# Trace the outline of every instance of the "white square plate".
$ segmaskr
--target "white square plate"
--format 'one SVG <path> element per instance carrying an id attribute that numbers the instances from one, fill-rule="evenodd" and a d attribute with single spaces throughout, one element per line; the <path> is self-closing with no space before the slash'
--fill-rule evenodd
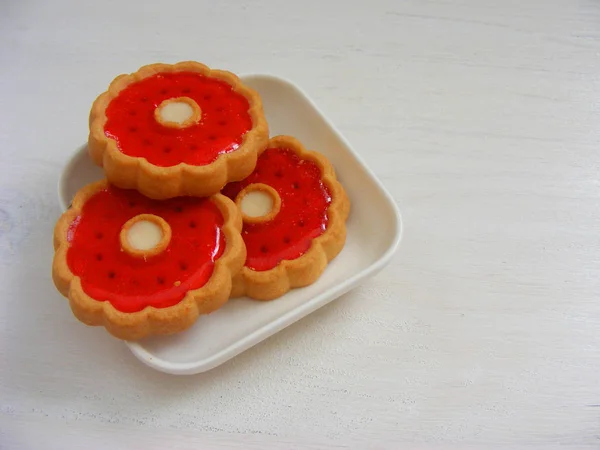
<path id="1" fill-rule="evenodd" d="M 232 300 L 216 312 L 202 317 L 188 331 L 167 337 L 155 337 L 136 342 L 126 343 L 136 357 L 152 368 L 172 374 L 193 374 L 206 371 L 219 365 L 340 296 L 380 270 L 390 261 L 401 239 L 401 221 L 399 212 L 392 198 L 347 142 L 304 93 L 292 83 L 270 75 L 248 75 L 241 78 L 245 83 L 259 92 L 262 97 L 271 135 L 288 134 L 299 138 L 307 148 L 321 152 L 330 159 L 351 200 L 351 211 L 347 224 L 347 242 L 342 252 L 327 268 L 319 280 L 311 286 L 293 290 L 275 301 L 261 302 L 245 298 Z M 66 166 L 59 184 L 59 198 L 63 209 L 67 208 L 76 191 L 86 184 L 104 177 L 102 171 L 90 161 L 85 145 L 77 152 Z"/>

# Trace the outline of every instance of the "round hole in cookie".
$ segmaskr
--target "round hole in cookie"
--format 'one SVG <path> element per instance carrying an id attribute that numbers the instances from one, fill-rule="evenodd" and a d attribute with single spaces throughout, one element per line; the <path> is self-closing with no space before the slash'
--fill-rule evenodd
<path id="1" fill-rule="evenodd" d="M 127 221 L 123 226 L 120 233 L 120 238 L 121 248 L 126 252 L 132 256 L 146 258 L 157 255 L 166 249 L 171 239 L 171 228 L 165 220 L 158 216 L 151 214 L 140 214 Z"/>
<path id="2" fill-rule="evenodd" d="M 139 220 L 131 226 L 128 232 L 127 238 L 129 245 L 130 245 L 137 250 L 145 251 L 156 247 L 162 239 L 162 231 L 159 225 L 152 221 L 146 220 Z"/>
<path id="3" fill-rule="evenodd" d="M 188 97 L 177 97 L 164 100 L 155 110 L 154 115 L 156 121 L 163 126 L 171 128 L 185 128 L 197 124 L 201 118 L 201 110 L 197 103 L 192 99 Z"/>
<path id="4" fill-rule="evenodd" d="M 281 199 L 278 193 L 272 187 L 262 183 L 254 183 L 247 186 L 239 192 L 236 198 L 236 204 L 241 211 L 244 222 L 251 223 L 257 223 L 270 221 L 277 215 L 281 207 Z"/>

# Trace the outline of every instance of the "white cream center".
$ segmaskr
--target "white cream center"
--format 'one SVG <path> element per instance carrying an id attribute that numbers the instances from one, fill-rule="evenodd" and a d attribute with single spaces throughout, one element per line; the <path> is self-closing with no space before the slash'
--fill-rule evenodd
<path id="1" fill-rule="evenodd" d="M 143 251 L 152 249 L 159 244 L 163 236 L 160 226 L 151 221 L 145 220 L 140 220 L 132 225 L 127 232 L 127 238 L 128 242 L 134 249 Z"/>
<path id="2" fill-rule="evenodd" d="M 165 104 L 164 106 L 160 107 L 159 113 L 161 118 L 164 122 L 171 122 L 181 124 L 188 120 L 193 116 L 194 112 L 193 108 L 186 102 L 171 101 Z"/>
<path id="3" fill-rule="evenodd" d="M 265 192 L 258 190 L 250 192 L 243 196 L 240 205 L 242 211 L 246 216 L 254 218 L 255 217 L 261 217 L 269 214 L 273 208 L 274 204 L 272 196 Z"/>

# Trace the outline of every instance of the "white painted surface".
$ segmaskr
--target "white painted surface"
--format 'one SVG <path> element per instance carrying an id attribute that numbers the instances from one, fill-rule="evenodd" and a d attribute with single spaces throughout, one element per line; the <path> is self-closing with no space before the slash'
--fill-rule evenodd
<path id="1" fill-rule="evenodd" d="M 184 448 L 269 448 L 302 447 L 392 448 L 397 444 L 562 444 L 598 447 L 600 432 L 600 233 L 600 160 L 599 141 L 600 5 L 593 1 L 492 0 L 331 2 L 310 0 L 293 4 L 271 0 L 243 4 L 201 1 L 159 2 L 2 1 L 0 4 L 0 103 L 7 105 L 0 124 L 0 448 L 12 448 L 96 448 Z M 272 72 L 295 81 L 311 95 L 355 146 L 402 206 L 406 228 L 403 245 L 390 267 L 366 284 L 226 364 L 201 376 L 175 377 L 158 373 L 138 363 L 124 346 L 100 330 L 79 325 L 50 283 L 51 231 L 59 212 L 54 189 L 65 158 L 86 138 L 88 107 L 114 76 L 155 60 L 173 61 L 193 59 L 238 72 Z"/>

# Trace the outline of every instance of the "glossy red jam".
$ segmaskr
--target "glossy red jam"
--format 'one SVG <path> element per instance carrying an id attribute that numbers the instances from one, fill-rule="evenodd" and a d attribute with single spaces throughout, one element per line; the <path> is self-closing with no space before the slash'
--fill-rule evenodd
<path id="1" fill-rule="evenodd" d="M 249 104 L 245 97 L 233 91 L 228 83 L 191 72 L 175 72 L 158 74 L 133 84 L 122 90 L 116 98 L 111 101 L 106 110 L 107 120 L 105 127 L 105 134 L 116 141 L 121 152 L 129 156 L 146 158 L 152 164 L 165 167 L 185 163 L 192 165 L 205 165 L 211 163 L 221 154 L 236 150 L 241 143 L 244 134 L 252 128 L 252 121 L 248 112 Z M 175 97 L 189 97 L 198 104 L 202 112 L 202 118 L 198 124 L 182 129 L 168 128 L 155 121 L 154 111 L 164 100 Z"/>
<path id="2" fill-rule="evenodd" d="M 118 311 L 129 312 L 139 311 L 148 306 L 162 308 L 174 305 L 183 299 L 188 290 L 201 288 L 212 275 L 215 260 L 224 252 L 225 243 L 221 228 L 223 220 L 218 208 L 208 199 L 184 197 L 163 201 L 151 200 L 132 190 L 123 190 L 113 187 L 109 187 L 93 195 L 85 204 L 80 215 L 71 225 L 68 236 L 70 246 L 66 260 L 72 272 L 81 278 L 82 288 L 90 297 L 100 301 L 109 301 Z M 172 237 L 166 251 L 147 260 L 136 258 L 121 250 L 119 234 L 123 225 L 131 218 L 142 213 L 156 214 L 168 222 L 172 231 Z"/>
<path id="3" fill-rule="evenodd" d="M 304 254 L 309 249 L 312 240 L 322 234 L 326 229 L 328 221 L 327 209 L 332 200 L 328 189 L 321 180 L 321 171 L 315 163 L 307 160 L 301 160 L 294 151 L 289 149 L 269 148 L 259 157 L 255 171 L 243 181 L 227 184 L 222 193 L 234 200 L 240 190 L 252 183 L 263 183 L 275 188 L 281 199 L 281 210 L 271 222 L 256 224 L 244 224 L 242 235 L 247 247 L 247 255 L 246 266 L 258 271 L 273 269 L 281 260 L 293 260 Z"/>

